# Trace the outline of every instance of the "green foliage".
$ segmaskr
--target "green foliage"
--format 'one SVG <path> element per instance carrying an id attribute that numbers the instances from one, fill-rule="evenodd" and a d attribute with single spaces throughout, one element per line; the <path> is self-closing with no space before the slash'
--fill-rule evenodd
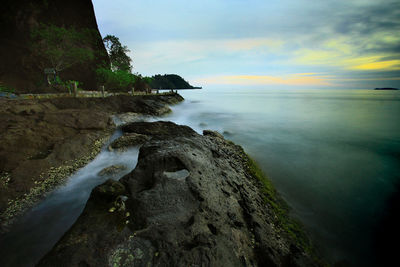
<path id="1" fill-rule="evenodd" d="M 56 84 L 64 85 L 64 83 L 59 76 L 56 76 L 55 81 Z"/>
<path id="2" fill-rule="evenodd" d="M 179 75 L 173 74 L 158 75 L 160 74 L 153 76 L 151 81 L 150 86 L 155 89 L 184 89 L 182 88 L 189 89 L 194 87 L 190 85 L 190 84 L 181 77 Z"/>
<path id="3" fill-rule="evenodd" d="M 42 2 L 45 8 L 47 9 L 49 5 L 48 0 L 42 0 Z"/>
<path id="4" fill-rule="evenodd" d="M 145 92 L 149 92 L 151 89 L 149 82 L 151 82 L 152 78 L 148 77 L 143 77 L 139 74 L 135 76 L 136 78 L 134 85 L 135 91 Z"/>
<path id="5" fill-rule="evenodd" d="M 41 59 L 38 63 L 41 68 L 52 67 L 58 72 L 77 64 L 86 62 L 94 59 L 94 54 L 93 50 L 83 45 L 87 43 L 93 38 L 93 30 L 85 29 L 66 28 L 53 25 L 40 24 L 40 26 L 36 27 L 31 33 L 32 44 L 31 48 L 32 52 L 40 56 Z"/>
<path id="6" fill-rule="evenodd" d="M 78 81 L 73 80 L 69 80 L 65 82 L 66 87 L 68 88 L 69 92 L 72 92 L 73 90 L 73 84 L 76 84 L 77 88 L 77 91 L 82 91 L 81 85 L 82 87 L 83 83 Z"/>
<path id="7" fill-rule="evenodd" d="M 145 83 L 149 85 L 149 87 L 154 80 L 154 78 L 153 77 L 149 77 L 145 76 L 146 77 L 142 77 Z"/>
<path id="8" fill-rule="evenodd" d="M 119 38 L 113 35 L 107 35 L 107 36 L 103 38 L 103 40 L 104 44 L 109 56 L 111 64 L 111 69 L 114 71 L 122 71 L 131 72 L 132 67 L 131 64 L 131 58 L 126 54 L 130 52 L 130 50 L 126 47 L 128 46 L 124 46 L 120 43 Z"/>
<path id="9" fill-rule="evenodd" d="M 63 81 L 59 76 L 56 76 L 56 84 L 60 86 L 65 88 L 66 91 L 67 89 L 70 94 L 73 92 L 73 84 L 75 83 L 77 87 L 77 91 L 81 91 L 82 89 L 81 87 L 83 83 L 78 81 L 72 80 Z"/>
<path id="10" fill-rule="evenodd" d="M 282 229 L 284 233 L 288 234 L 291 239 L 295 242 L 297 246 L 304 249 L 307 253 L 313 254 L 312 247 L 310 242 L 308 238 L 305 234 L 302 225 L 296 220 L 292 218 L 288 215 L 289 211 L 289 207 L 280 197 L 270 181 L 263 172 L 254 160 L 251 158 L 243 151 L 246 165 L 247 169 L 251 176 L 257 179 L 261 182 L 262 187 L 261 188 L 265 202 L 273 212 L 275 219 L 275 224 Z"/>
<path id="11" fill-rule="evenodd" d="M 0 92 L 9 93 L 14 93 L 15 91 L 15 89 L 4 85 L 0 84 Z"/>
<path id="12" fill-rule="evenodd" d="M 99 83 L 103 84 L 106 88 L 107 91 L 121 92 L 123 91 L 127 92 L 131 90 L 134 85 L 136 78 L 136 76 L 127 71 L 123 70 L 117 70 L 113 71 L 109 69 L 105 68 L 98 68 L 96 71 L 97 79 Z"/>
<path id="13" fill-rule="evenodd" d="M 99 83 L 104 85 L 107 91 L 122 92 L 128 92 L 133 88 L 138 76 L 131 73 L 132 66 L 131 65 L 131 60 L 127 54 L 129 52 L 130 52 L 128 48 L 120 43 L 119 39 L 113 35 L 108 35 L 102 39 L 106 49 L 110 60 L 111 66 L 111 70 L 109 67 L 105 67 L 107 64 L 98 68 L 96 71 L 97 80 Z"/>

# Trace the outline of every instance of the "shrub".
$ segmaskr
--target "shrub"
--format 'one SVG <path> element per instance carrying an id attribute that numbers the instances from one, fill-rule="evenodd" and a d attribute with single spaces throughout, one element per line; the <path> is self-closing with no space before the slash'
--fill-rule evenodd
<path id="1" fill-rule="evenodd" d="M 31 33 L 32 42 L 31 49 L 33 53 L 40 56 L 38 62 L 41 68 L 45 68 L 51 66 L 57 73 L 76 64 L 83 63 L 94 59 L 94 53 L 92 49 L 83 45 L 93 38 L 93 31 L 88 29 L 80 29 L 59 27 L 54 25 L 41 24 L 33 29 Z"/>
<path id="2" fill-rule="evenodd" d="M 15 91 L 15 89 L 4 85 L 0 84 L 0 92 L 9 93 L 14 93 Z"/>
<path id="3" fill-rule="evenodd" d="M 127 92 L 131 90 L 135 82 L 136 78 L 136 76 L 125 70 L 119 70 L 113 71 L 109 69 L 105 68 L 98 68 L 96 71 L 97 78 L 98 82 L 104 85 L 107 91 L 120 92 Z"/>

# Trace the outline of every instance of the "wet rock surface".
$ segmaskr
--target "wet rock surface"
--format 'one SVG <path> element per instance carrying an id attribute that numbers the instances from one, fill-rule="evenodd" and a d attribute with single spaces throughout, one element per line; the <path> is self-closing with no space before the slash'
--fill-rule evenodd
<path id="1" fill-rule="evenodd" d="M 94 189 L 82 214 L 77 221 L 48 254 L 39 262 L 38 266 L 111 266 L 319 266 L 306 250 L 277 223 L 275 209 L 271 205 L 281 205 L 276 202 L 266 201 L 260 181 L 249 172 L 248 157 L 240 147 L 225 139 L 218 133 L 207 131 L 201 136 L 186 126 L 179 126 L 170 122 L 155 122 L 153 123 L 133 123 L 124 127 L 125 131 L 153 136 L 140 149 L 138 163 L 135 169 L 119 181 L 108 181 Z"/>
<path id="2" fill-rule="evenodd" d="M 142 114 L 131 112 L 127 112 L 125 113 L 117 114 L 114 116 L 114 120 L 118 126 L 129 123 L 140 121 L 144 121 L 143 116 Z"/>
<path id="3" fill-rule="evenodd" d="M 170 95 L 126 96 L 118 96 L 103 98 L 61 98 L 30 100 L 12 100 L 0 99 L 0 233 L 7 231 L 7 226 L 15 216 L 31 206 L 46 193 L 62 183 L 64 179 L 83 166 L 95 157 L 108 137 L 115 127 L 110 117 L 112 114 L 129 112 L 140 113 L 146 115 L 161 115 L 169 111 L 168 104 L 174 104 L 184 99 L 175 93 Z"/>
<path id="4" fill-rule="evenodd" d="M 125 134 L 114 141 L 110 144 L 111 148 L 114 149 L 124 149 L 128 147 L 135 146 L 145 143 L 146 141 L 150 139 L 150 137 L 146 135 L 133 133 L 127 133 Z"/>
<path id="5" fill-rule="evenodd" d="M 126 166 L 122 165 L 113 165 L 108 167 L 107 167 L 101 170 L 99 173 L 100 176 L 107 176 L 105 175 L 113 176 L 126 169 Z"/>

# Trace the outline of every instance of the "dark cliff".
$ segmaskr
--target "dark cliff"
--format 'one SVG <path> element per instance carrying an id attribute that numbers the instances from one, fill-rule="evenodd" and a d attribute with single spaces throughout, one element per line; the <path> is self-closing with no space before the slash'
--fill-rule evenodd
<path id="1" fill-rule="evenodd" d="M 17 93 L 28 92 L 39 92 L 43 90 L 42 86 L 44 78 L 43 71 L 36 63 L 38 56 L 32 53 L 29 47 L 32 30 L 41 23 L 50 24 L 61 27 L 81 29 L 86 28 L 94 31 L 95 39 L 88 42 L 85 46 L 91 49 L 95 52 L 96 56 L 94 60 L 84 64 L 76 65 L 63 71 L 60 75 L 63 80 L 77 80 L 83 83 L 83 88 L 88 89 L 96 89 L 95 70 L 97 65 L 101 62 L 108 61 L 108 56 L 103 44 L 101 36 L 98 30 L 97 24 L 92 3 L 90 0 L 72 0 L 68 1 L 54 0 L 50 1 L 44 0 L 31 1 L 13 0 L 4 0 L 0 7 L 0 57 L 1 61 L 0 68 L 0 82 L 4 85 L 16 89 Z"/>

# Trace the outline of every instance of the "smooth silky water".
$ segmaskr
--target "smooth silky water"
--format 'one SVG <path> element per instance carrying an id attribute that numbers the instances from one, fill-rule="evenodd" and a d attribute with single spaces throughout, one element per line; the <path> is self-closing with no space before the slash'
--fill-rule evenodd
<path id="1" fill-rule="evenodd" d="M 205 129 L 219 130 L 227 138 L 243 146 L 248 153 L 258 162 L 282 196 L 292 208 L 292 215 L 301 220 L 320 253 L 328 262 L 357 266 L 374 265 L 375 252 L 374 247 L 376 233 L 389 199 L 395 192 L 400 179 L 400 119 L 400 91 L 345 90 L 222 90 L 202 89 L 204 90 L 181 91 L 186 101 L 174 107 L 171 115 L 167 118 L 179 124 L 187 124 L 199 132 Z"/>
<path id="2" fill-rule="evenodd" d="M 132 171 L 137 163 L 138 151 L 138 147 L 134 147 L 124 152 L 108 151 L 107 148 L 110 142 L 123 134 L 118 129 L 96 158 L 69 178 L 66 184 L 57 189 L 51 193 L 41 202 L 30 211 L 20 220 L 16 224 L 12 226 L 9 233 L 0 237 L 0 266 L 34 266 L 55 244 L 77 219 L 83 210 L 93 188 L 109 179 L 118 179 Z M 127 167 L 116 176 L 99 176 L 98 173 L 103 169 L 112 165 L 123 165 Z"/>
<path id="3" fill-rule="evenodd" d="M 389 198 L 393 195 L 400 180 L 400 126 L 398 118 L 400 111 L 400 91 L 345 90 L 222 90 L 203 89 L 190 91 L 180 91 L 187 100 L 173 107 L 173 113 L 163 119 L 190 126 L 200 133 L 204 129 L 218 130 L 228 138 L 243 146 L 250 155 L 254 157 L 292 208 L 292 214 L 302 221 L 321 254 L 331 263 L 343 262 L 358 266 L 372 265 L 374 236 Z M 54 191 L 16 224 L 7 235 L 0 237 L 0 266 L 33 266 L 59 239 L 75 221 L 82 211 L 93 187 L 104 182 L 108 177 L 101 177 L 97 174 L 104 168 L 116 164 L 124 164 L 128 168 L 113 179 L 118 179 L 133 169 L 137 163 L 138 147 L 121 153 L 106 151 L 107 144 L 98 156 L 89 164 L 70 177 L 66 185 Z M 117 131 L 111 140 L 117 138 L 121 133 Z"/>

